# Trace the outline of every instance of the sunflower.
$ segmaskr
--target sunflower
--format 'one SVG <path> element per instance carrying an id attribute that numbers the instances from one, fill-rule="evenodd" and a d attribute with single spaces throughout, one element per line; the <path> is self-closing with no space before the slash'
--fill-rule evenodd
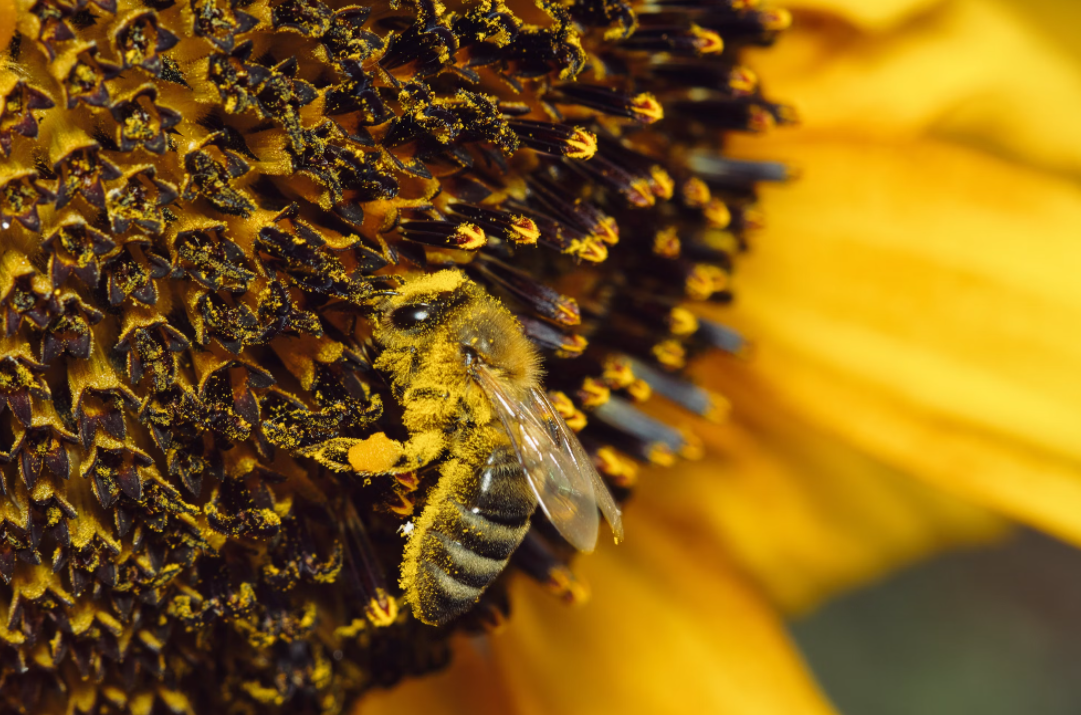
<path id="1" fill-rule="evenodd" d="M 1077 8 L 1067 3 L 813 1 L 792 3 L 793 27 L 773 49 L 749 53 L 748 61 L 800 110 L 801 127 L 758 137 L 733 137 L 726 150 L 735 157 L 788 159 L 802 171 L 799 182 L 762 189 L 760 205 L 769 220 L 735 274 L 736 301 L 724 319 L 755 341 L 749 360 L 709 359 L 693 366 L 697 378 L 732 400 L 731 417 L 723 426 L 703 431 L 705 458 L 665 473 L 642 474 L 625 544 L 583 561 L 581 571 L 595 586 L 591 603 L 553 622 L 554 605 L 523 588 L 516 595 L 514 620 L 491 644 L 459 643 L 459 659 L 442 675 L 373 696 L 365 713 L 397 713 L 424 708 L 443 713 L 641 712 L 832 713 L 784 634 L 783 618 L 805 613 L 826 598 L 943 550 L 1000 538 L 1015 521 L 1081 546 L 1078 500 L 1081 397 L 1075 373 L 1081 356 L 1075 336 L 1081 296 L 1075 276 L 1081 215 L 1081 132 L 1073 120 L 1081 106 L 1081 73 L 1075 46 L 1060 47 L 1054 39 Z"/>
<path id="2" fill-rule="evenodd" d="M 1 457 L 0 596 L 9 616 L 0 630 L 0 704 L 18 712 L 340 712 L 363 692 L 444 667 L 454 634 L 484 632 L 508 618 L 513 573 L 524 573 L 565 600 L 582 601 L 586 589 L 572 569 L 572 545 L 541 515 L 512 522 L 499 505 L 487 512 L 505 535 L 494 558 L 492 529 L 463 532 L 477 559 L 462 567 L 453 539 L 431 558 L 416 545 L 455 504 L 472 515 L 455 484 L 480 478 L 461 459 L 497 449 L 496 400 L 455 402 L 448 379 L 417 366 L 454 364 L 411 328 L 452 307 L 420 302 L 383 315 L 398 297 L 423 289 L 426 300 L 500 301 L 489 313 L 531 377 L 538 352 L 547 361 L 546 394 L 534 384 L 514 392 L 549 410 L 535 430 L 555 429 L 578 465 L 592 462 L 620 501 L 628 500 L 640 463 L 667 465 L 701 454 L 701 441 L 683 424 L 692 418 L 720 419 L 725 400 L 687 377 L 691 357 L 719 349 L 740 354 L 742 337 L 703 309 L 733 300 L 728 279 L 759 218 L 754 206 L 759 182 L 787 178 L 783 163 L 726 158 L 722 150 L 728 131 L 759 131 L 792 121 L 791 109 L 770 99 L 738 58 L 743 47 L 769 45 L 790 20 L 787 13 L 740 0 L 701 6 L 597 0 L 444 4 L 435 0 L 361 6 L 317 0 L 21 0 L 5 6 L 0 143 Z M 420 574 L 473 608 L 457 621 L 420 597 Z M 678 416 L 648 405 L 656 393 Z M 608 518 L 619 511 L 597 497 Z"/>

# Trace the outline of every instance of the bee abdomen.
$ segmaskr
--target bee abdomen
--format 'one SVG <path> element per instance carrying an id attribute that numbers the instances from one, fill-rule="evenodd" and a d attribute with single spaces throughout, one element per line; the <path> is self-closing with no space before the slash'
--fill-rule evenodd
<path id="1" fill-rule="evenodd" d="M 478 553 L 446 535 L 437 532 L 432 534 L 439 544 L 432 549 L 435 553 L 432 562 L 437 565 L 445 564 L 444 572 L 457 582 L 466 586 L 482 590 L 501 573 L 507 563 L 507 558 L 490 558 Z"/>
<path id="2" fill-rule="evenodd" d="M 507 565 L 508 558 L 491 558 L 477 553 L 463 544 L 444 534 L 434 531 L 428 535 L 417 574 L 417 594 L 421 597 L 414 603 L 414 608 L 419 608 L 418 616 L 427 623 L 443 624 L 470 610 L 487 587 L 494 581 Z M 528 528 L 527 523 L 521 530 L 522 537 Z M 512 553 L 517 543 L 508 550 Z"/>
<path id="3" fill-rule="evenodd" d="M 481 518 L 490 523 L 519 527 L 528 521 L 536 507 L 536 497 L 528 484 L 515 455 L 509 447 L 504 446 L 495 449 L 479 472 L 478 488 L 459 503 L 464 511 Z"/>
<path id="4" fill-rule="evenodd" d="M 529 517 L 511 524 L 492 520 L 487 517 L 475 507 L 468 507 L 455 502 L 459 520 L 454 539 L 464 547 L 481 556 L 504 561 L 510 557 L 524 536 L 525 531 L 529 529 Z"/>
<path id="5" fill-rule="evenodd" d="M 536 506 L 536 498 L 527 484 L 514 455 L 507 447 L 496 449 L 477 473 L 471 487 L 459 492 L 444 503 L 440 516 L 427 532 L 414 538 L 424 539 L 420 545 L 414 606 L 423 621 L 441 625 L 472 608 L 483 592 L 502 572 L 530 527 L 530 518 Z"/>

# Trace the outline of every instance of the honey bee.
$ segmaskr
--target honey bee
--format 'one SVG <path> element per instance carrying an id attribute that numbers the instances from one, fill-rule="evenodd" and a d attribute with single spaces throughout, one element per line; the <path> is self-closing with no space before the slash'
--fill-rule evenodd
<path id="1" fill-rule="evenodd" d="M 448 270 L 405 280 L 377 304 L 372 337 L 380 352 L 373 365 L 388 376 L 394 393 L 404 410 L 403 421 L 412 436 L 405 451 L 430 453 L 433 442 L 439 440 L 443 457 L 438 479 L 409 535 L 402 566 L 401 585 L 415 616 L 426 623 L 439 626 L 468 611 L 502 571 L 530 528 L 530 519 L 538 505 L 563 538 L 581 552 L 593 551 L 599 527 L 598 506 L 619 542 L 622 538 L 621 513 L 581 444 L 550 403 L 541 385 L 540 358 L 513 315 L 496 299 L 458 271 Z"/>

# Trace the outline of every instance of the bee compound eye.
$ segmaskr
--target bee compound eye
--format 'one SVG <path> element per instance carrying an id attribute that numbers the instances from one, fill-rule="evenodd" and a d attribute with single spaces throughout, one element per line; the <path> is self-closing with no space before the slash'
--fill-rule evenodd
<path id="1" fill-rule="evenodd" d="M 433 307 L 429 304 L 423 303 L 404 306 L 396 309 L 391 313 L 390 318 L 393 325 L 400 329 L 412 329 L 424 324 L 433 316 L 434 312 Z"/>

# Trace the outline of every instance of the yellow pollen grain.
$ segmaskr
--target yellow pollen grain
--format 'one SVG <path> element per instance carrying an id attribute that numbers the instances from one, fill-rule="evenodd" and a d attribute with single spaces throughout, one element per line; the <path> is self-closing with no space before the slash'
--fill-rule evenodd
<path id="1" fill-rule="evenodd" d="M 635 96 L 631 99 L 631 111 L 635 114 L 635 118 L 639 121 L 646 124 L 651 124 L 663 119 L 664 115 L 663 107 L 659 101 L 650 93 L 642 93 Z"/>
<path id="2" fill-rule="evenodd" d="M 731 70 L 728 79 L 728 87 L 736 96 L 747 96 L 753 94 L 758 87 L 759 81 L 757 75 L 751 70 L 745 67 L 736 67 Z"/>
<path id="3" fill-rule="evenodd" d="M 456 246 L 461 249 L 466 250 L 476 250 L 486 245 L 488 241 L 485 232 L 479 227 L 471 223 L 462 223 L 456 229 L 454 236 Z"/>
<path id="4" fill-rule="evenodd" d="M 590 598 L 590 590 L 586 584 L 580 580 L 566 567 L 558 567 L 549 572 L 548 586 L 552 593 L 571 605 L 577 606 L 584 605 Z"/>
<path id="5" fill-rule="evenodd" d="M 713 54 L 720 53 L 724 47 L 723 41 L 719 34 L 713 31 L 705 29 L 697 25 L 691 25 L 690 32 L 695 39 L 695 44 L 696 48 L 700 54 Z"/>
<path id="6" fill-rule="evenodd" d="M 466 280 L 463 274 L 454 270 L 445 270 L 440 272 L 415 277 L 409 281 L 408 287 L 410 294 L 439 293 L 448 293 L 454 291 Z"/>
<path id="7" fill-rule="evenodd" d="M 670 174 L 659 165 L 655 165 L 650 168 L 651 184 L 651 190 L 656 197 L 664 201 L 670 200 L 674 194 L 675 183 Z"/>
<path id="8" fill-rule="evenodd" d="M 693 177 L 683 184 L 682 191 L 682 197 L 685 205 L 691 208 L 701 208 L 706 206 L 711 198 L 711 193 L 707 184 L 698 177 Z"/>
<path id="9" fill-rule="evenodd" d="M 709 392 L 709 401 L 710 405 L 702 416 L 707 420 L 714 423 L 720 423 L 724 421 L 731 412 L 732 406 L 730 402 L 723 396 L 713 392 Z"/>
<path id="10" fill-rule="evenodd" d="M 348 458 L 350 465 L 355 471 L 365 473 L 376 473 L 390 471 L 404 453 L 400 443 L 387 437 L 384 433 L 377 433 L 364 440 L 360 440 L 349 449 Z"/>
<path id="11" fill-rule="evenodd" d="M 564 420 L 570 429 L 575 432 L 579 432 L 587 426 L 588 421 L 584 413 L 576 409 L 572 415 Z"/>
<path id="12" fill-rule="evenodd" d="M 633 383 L 636 379 L 630 364 L 625 358 L 615 357 L 607 360 L 603 367 L 602 376 L 606 384 L 613 389 L 622 389 Z"/>
<path id="13" fill-rule="evenodd" d="M 610 398 L 610 389 L 598 380 L 594 378 L 586 378 L 583 382 L 578 392 L 582 405 L 588 409 L 594 409 L 608 402 Z"/>
<path id="14" fill-rule="evenodd" d="M 766 224 L 764 213 L 754 209 L 746 209 L 743 214 L 743 223 L 745 228 L 749 230 L 760 230 L 764 228 Z"/>
<path id="15" fill-rule="evenodd" d="M 683 337 L 691 335 L 697 331 L 699 326 L 698 319 L 690 311 L 682 307 L 678 306 L 671 309 L 668 318 L 668 326 L 673 335 Z"/>
<path id="16" fill-rule="evenodd" d="M 709 273 L 707 269 L 708 267 L 701 264 L 696 264 L 685 281 L 684 288 L 687 296 L 693 300 L 705 301 L 715 292 L 715 284 L 713 278 Z"/>
<path id="17" fill-rule="evenodd" d="M 580 311 L 577 304 L 573 299 L 566 298 L 556 306 L 554 319 L 562 325 L 569 326 L 574 326 L 580 324 L 581 320 Z"/>
<path id="18" fill-rule="evenodd" d="M 591 237 L 577 243 L 577 250 L 568 252 L 579 257 L 583 260 L 595 263 L 600 263 L 607 259 L 608 253 L 606 244 L 598 238 Z"/>
<path id="19" fill-rule="evenodd" d="M 597 450 L 596 455 L 599 471 L 606 476 L 614 476 L 618 474 L 622 464 L 612 448 L 608 446 L 604 446 Z"/>
<path id="20" fill-rule="evenodd" d="M 705 454 L 704 443 L 698 436 L 686 431 L 680 430 L 684 440 L 684 444 L 679 448 L 679 455 L 685 459 L 692 460 L 699 460 L 703 458 Z"/>
<path id="21" fill-rule="evenodd" d="M 583 353 L 588 346 L 588 341 L 583 336 L 576 334 L 570 334 L 565 336 L 556 352 L 556 356 L 562 358 L 571 358 L 579 356 Z"/>
<path id="22" fill-rule="evenodd" d="M 649 180 L 645 178 L 637 178 L 631 182 L 627 194 L 627 198 L 636 206 L 642 208 L 648 208 L 653 206 L 656 202 Z"/>
<path id="23" fill-rule="evenodd" d="M 677 456 L 667 445 L 658 443 L 650 446 L 647 451 L 646 456 L 647 460 L 651 463 L 659 466 L 670 467 L 674 465 L 677 460 Z"/>
<path id="24" fill-rule="evenodd" d="M 775 126 L 776 122 L 772 114 L 763 107 L 757 105 L 753 105 L 748 108 L 748 117 L 747 126 L 749 130 L 756 132 L 764 132 L 770 130 Z"/>
<path id="25" fill-rule="evenodd" d="M 512 220 L 511 231 L 511 237 L 514 242 L 521 245 L 532 245 L 536 243 L 540 236 L 540 231 L 535 222 L 535 221 L 525 216 L 514 216 Z"/>
<path id="26" fill-rule="evenodd" d="M 710 223 L 712 227 L 719 229 L 727 228 L 731 222 L 731 212 L 725 203 L 719 199 L 714 198 L 707 203 L 703 211 L 703 215 Z"/>
<path id="27" fill-rule="evenodd" d="M 778 9 L 771 9 L 760 14 L 760 18 L 762 25 L 766 30 L 776 32 L 784 31 L 790 27 L 792 23 L 792 16 L 790 11 L 782 8 Z"/>
<path id="28" fill-rule="evenodd" d="M 670 369 L 679 369 L 685 366 L 686 362 L 686 352 L 684 346 L 678 340 L 665 340 L 653 346 L 651 352 L 656 359 L 664 366 Z"/>
<path id="29" fill-rule="evenodd" d="M 595 234 L 608 245 L 616 245 L 619 240 L 619 232 L 618 225 L 614 218 L 610 217 L 606 217 L 600 221 Z"/>
<path id="30" fill-rule="evenodd" d="M 626 387 L 626 391 L 635 402 L 644 402 L 650 399 L 652 395 L 652 389 L 648 383 L 640 379 L 635 379 Z"/>
<path id="31" fill-rule="evenodd" d="M 638 466 L 634 461 L 620 454 L 613 448 L 609 446 L 603 446 L 597 452 L 597 457 L 600 462 L 599 467 L 602 473 L 615 485 L 626 488 L 632 486 L 637 482 L 638 472 Z"/>
<path id="32" fill-rule="evenodd" d="M 549 399 L 558 414 L 566 421 L 570 419 L 576 411 L 574 404 L 564 392 L 560 391 L 554 391 L 549 393 Z"/>
<path id="33" fill-rule="evenodd" d="M 595 135 L 581 127 L 575 127 L 573 135 L 567 141 L 568 151 L 564 154 L 569 158 L 576 159 L 587 160 L 593 157 L 597 150 L 597 140 Z"/>
<path id="34" fill-rule="evenodd" d="M 681 252 L 681 243 L 677 234 L 677 230 L 673 225 L 657 232 L 654 239 L 653 248 L 653 253 L 661 257 L 671 259 L 678 258 Z"/>
<path id="35" fill-rule="evenodd" d="M 412 495 L 399 493 L 395 495 L 400 499 L 398 503 L 389 505 L 388 509 L 394 513 L 404 517 L 410 516 L 414 513 L 415 507 L 415 499 Z"/>
<path id="36" fill-rule="evenodd" d="M 729 275 L 721 267 L 706 264 L 706 271 L 713 283 L 713 292 L 719 292 L 728 288 L 729 284 Z"/>
<path id="37" fill-rule="evenodd" d="M 390 596 L 382 589 L 376 589 L 376 596 L 370 600 L 366 606 L 365 613 L 371 623 L 377 627 L 386 627 L 392 625 L 397 618 L 398 612 L 398 605 L 396 600 Z"/>

